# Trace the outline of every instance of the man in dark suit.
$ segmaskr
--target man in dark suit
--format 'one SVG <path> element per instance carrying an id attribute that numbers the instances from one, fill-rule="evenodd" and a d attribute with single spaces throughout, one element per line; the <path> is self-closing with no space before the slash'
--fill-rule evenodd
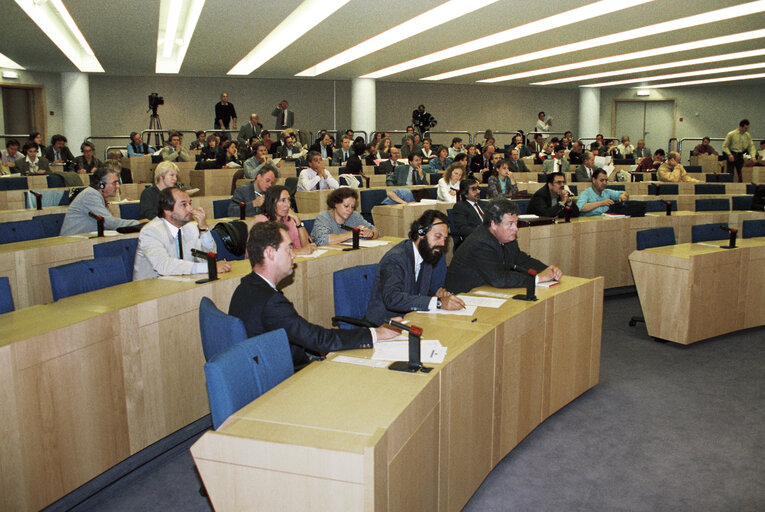
<path id="1" fill-rule="evenodd" d="M 443 260 L 449 237 L 448 219 L 445 214 L 437 210 L 427 210 L 411 226 L 408 239 L 399 243 L 384 255 L 378 266 L 366 315 L 366 319 L 377 326 L 386 320 L 413 311 L 425 311 L 438 309 L 457 310 L 464 308 L 464 302 L 442 287 L 443 282 L 434 282 L 434 268 Z"/>
<path id="2" fill-rule="evenodd" d="M 351 143 L 351 137 L 347 135 L 343 135 L 341 139 L 341 147 L 334 151 L 332 155 L 332 161 L 331 165 L 336 166 L 341 166 L 345 164 L 351 156 L 355 154 L 352 148 L 350 147 Z"/>
<path id="3" fill-rule="evenodd" d="M 483 223 L 483 211 L 481 207 L 478 203 L 480 198 L 480 189 L 478 181 L 473 178 L 467 178 L 460 183 L 460 192 L 461 201 L 459 201 L 452 207 L 452 214 L 454 225 L 454 234 L 458 235 L 464 239 L 470 235 L 475 229 Z"/>
<path id="4" fill-rule="evenodd" d="M 288 103 L 286 100 L 282 100 L 271 113 L 272 116 L 276 117 L 275 128 L 277 130 L 284 130 L 293 126 L 294 124 L 294 112 L 288 110 Z"/>
<path id="5" fill-rule="evenodd" d="M 480 286 L 487 285 L 499 288 L 525 287 L 528 279 L 535 279 L 538 283 L 562 278 L 562 271 L 554 266 L 549 266 L 521 251 L 516 240 L 517 226 L 518 206 L 510 200 L 502 198 L 490 201 L 484 209 L 484 223 L 475 230 L 457 249 L 447 271 L 446 288 L 454 293 L 463 293 Z M 537 272 L 536 278 L 530 276 L 521 269 L 531 269 Z"/>
<path id="6" fill-rule="evenodd" d="M 318 138 L 318 139 L 311 147 L 310 145 L 309 151 L 314 151 L 320 154 L 323 159 L 328 158 L 332 158 L 334 149 L 331 140 L 329 133 L 323 132 Z"/>
<path id="7" fill-rule="evenodd" d="M 422 169 L 422 159 L 419 153 L 411 153 L 409 156 L 410 165 L 397 165 L 388 175 L 386 179 L 386 186 L 396 186 L 419 185 L 428 184 L 428 174 Z M 394 159 L 394 152 L 400 151 L 394 147 L 391 150 L 391 159 Z"/>
<path id="8" fill-rule="evenodd" d="M 242 145 L 246 144 L 252 137 L 259 137 L 263 126 L 259 126 L 259 117 L 256 113 L 252 113 L 250 117 L 250 121 L 244 124 L 239 131 L 237 138 L 238 143 Z"/>
<path id="9" fill-rule="evenodd" d="M 568 156 L 570 166 L 579 165 L 583 163 L 583 153 L 584 151 L 582 143 L 579 141 L 574 141 L 571 150 Z"/>
<path id="10" fill-rule="evenodd" d="M 582 164 L 576 169 L 574 177 L 574 182 L 583 182 L 590 183 L 594 169 L 594 165 L 595 157 L 593 153 L 589 152 L 585 152 L 582 157 Z"/>
<path id="11" fill-rule="evenodd" d="M 252 226 L 247 243 L 247 251 L 253 272 L 242 278 L 231 299 L 229 313 L 243 321 L 248 336 L 254 336 L 283 327 L 287 334 L 295 366 L 301 366 L 322 354 L 339 350 L 361 348 L 372 348 L 375 341 L 394 337 L 398 332 L 385 328 L 329 329 L 308 322 L 298 314 L 293 305 L 277 288 L 278 283 L 293 273 L 293 261 L 295 256 L 287 227 L 281 223 L 263 222 Z"/>
<path id="12" fill-rule="evenodd" d="M 523 172 L 531 172 L 526 165 L 524 161 L 520 159 L 520 154 L 518 148 L 512 148 L 509 152 L 509 167 L 510 171 L 514 173 Z"/>
<path id="13" fill-rule="evenodd" d="M 559 172 L 555 172 L 547 175 L 547 184 L 540 188 L 532 197 L 527 208 L 527 213 L 544 217 L 564 217 L 566 213 L 566 207 L 570 208 L 570 217 L 576 217 L 580 214 L 577 205 L 570 196 L 569 192 L 565 187 L 566 181 L 565 174 Z"/>
<path id="14" fill-rule="evenodd" d="M 65 136 L 56 133 L 51 139 L 51 144 L 46 148 L 44 156 L 51 163 L 61 163 L 72 162 L 74 161 L 74 157 L 66 144 L 67 144 L 67 140 Z"/>

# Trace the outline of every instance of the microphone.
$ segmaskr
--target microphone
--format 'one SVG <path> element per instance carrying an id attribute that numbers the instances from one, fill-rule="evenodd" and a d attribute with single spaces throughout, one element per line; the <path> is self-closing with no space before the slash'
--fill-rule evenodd
<path id="1" fill-rule="evenodd" d="M 38 210 L 42 210 L 42 194 L 34 191 L 29 191 L 35 196 L 36 200 L 36 209 Z"/>
<path id="2" fill-rule="evenodd" d="M 208 273 L 208 278 L 196 281 L 197 284 L 200 284 L 208 282 L 217 280 L 218 278 L 216 261 L 217 259 L 217 254 L 212 252 L 206 252 L 199 250 L 195 248 L 192 248 L 191 251 L 192 256 L 203 259 L 207 261 Z"/>
<path id="3" fill-rule="evenodd" d="M 520 265 L 514 264 L 512 270 L 530 275 L 531 276 L 535 276 L 539 273 L 537 271 L 531 268 L 526 268 L 518 266 Z"/>
<path id="4" fill-rule="evenodd" d="M 409 326 L 387 318 L 384 323 L 403 330 L 409 332 L 408 346 L 409 358 L 408 362 L 398 361 L 393 363 L 388 367 L 390 370 L 411 373 L 421 372 L 426 373 L 430 372 L 431 368 L 423 366 L 421 362 L 421 342 L 422 328 L 414 325 Z"/>
<path id="5" fill-rule="evenodd" d="M 723 248 L 727 248 L 732 249 L 736 247 L 736 241 L 738 229 L 734 228 L 730 228 L 725 225 L 720 225 L 719 227 L 724 230 L 730 233 L 729 244 L 728 246 L 720 246 Z"/>
<path id="6" fill-rule="evenodd" d="M 537 271 L 531 268 L 524 268 L 514 263 L 512 270 L 517 271 L 532 278 L 526 280 L 526 295 L 516 295 L 512 297 L 515 300 L 532 301 L 538 300 L 535 294 L 536 280 L 534 277 L 539 273 Z"/>
<path id="7" fill-rule="evenodd" d="M 102 216 L 89 211 L 88 215 L 96 220 L 97 224 L 97 237 L 104 237 L 104 217 Z"/>
<path id="8" fill-rule="evenodd" d="M 729 227 L 724 225 L 720 225 L 719 227 L 724 230 L 728 232 L 733 234 L 737 233 L 737 229 L 733 228 L 729 228 Z"/>
<path id="9" fill-rule="evenodd" d="M 412 325 L 413 326 L 408 326 L 402 323 L 390 319 L 386 319 L 385 323 L 392 326 L 418 336 L 422 335 L 423 330 L 420 327 Z"/>
<path id="10" fill-rule="evenodd" d="M 104 221 L 104 217 L 100 215 L 98 215 L 92 212 L 88 212 L 88 215 L 93 218 L 97 220 L 98 222 L 102 222 Z"/>
<path id="11" fill-rule="evenodd" d="M 246 204 L 243 202 L 236 201 L 232 199 L 233 200 L 231 201 L 240 206 L 240 220 L 245 220 L 246 208 Z"/>

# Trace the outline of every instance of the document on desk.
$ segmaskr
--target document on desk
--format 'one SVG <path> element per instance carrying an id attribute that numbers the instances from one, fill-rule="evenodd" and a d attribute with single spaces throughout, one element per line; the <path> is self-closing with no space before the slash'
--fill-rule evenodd
<path id="1" fill-rule="evenodd" d="M 376 342 L 372 359 L 376 361 L 409 361 L 408 342 L 408 335 L 401 335 L 390 340 L 380 341 Z M 439 364 L 443 362 L 447 352 L 447 347 L 442 346 L 438 340 L 421 340 L 421 361 L 424 363 L 432 363 Z"/>
<path id="2" fill-rule="evenodd" d="M 457 296 L 464 302 L 466 306 L 486 307 L 493 308 L 498 308 L 503 305 L 507 299 L 499 298 L 479 297 L 475 296 L 461 294 Z"/>
<path id="3" fill-rule="evenodd" d="M 297 255 L 297 257 L 304 258 L 316 258 L 328 252 L 328 249 L 316 249 L 310 254 L 303 254 Z"/>
<path id="4" fill-rule="evenodd" d="M 94 238 L 98 236 L 97 230 L 86 234 L 82 234 L 68 235 L 75 238 L 84 238 L 82 239 Z M 118 236 L 120 233 L 116 231 L 112 230 L 104 230 L 104 237 L 109 237 Z"/>
<path id="5" fill-rule="evenodd" d="M 159 276 L 158 279 L 171 281 L 195 283 L 197 279 L 197 278 L 174 276 L 169 275 L 167 276 Z"/>
<path id="6" fill-rule="evenodd" d="M 347 356 L 343 355 L 339 355 L 331 359 L 332 362 L 336 362 L 352 364 L 377 368 L 385 368 L 389 365 L 387 361 L 378 361 L 369 359 Z"/>
<path id="7" fill-rule="evenodd" d="M 390 243 L 389 241 L 379 240 L 360 240 L 359 243 L 360 247 L 370 248 L 371 247 L 376 247 L 386 245 Z M 352 246 L 352 240 L 347 240 L 349 241 L 342 242 L 341 245 Z"/>
<path id="8" fill-rule="evenodd" d="M 477 291 L 471 292 L 476 295 L 499 298 L 506 299 L 512 298 L 513 294 L 507 294 L 499 292 L 495 292 L 482 290 Z"/>
<path id="9" fill-rule="evenodd" d="M 475 305 L 466 305 L 465 309 L 458 310 L 454 310 L 434 309 L 422 312 L 425 313 L 448 315 L 471 316 L 475 313 L 476 307 Z"/>

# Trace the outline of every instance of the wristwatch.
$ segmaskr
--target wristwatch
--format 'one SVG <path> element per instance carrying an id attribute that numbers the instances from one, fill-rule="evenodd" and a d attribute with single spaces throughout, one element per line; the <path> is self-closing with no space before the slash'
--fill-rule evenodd
<path id="1" fill-rule="evenodd" d="M 201 232 L 205 232 L 209 231 L 209 228 L 208 227 L 202 228 L 200 226 L 199 231 Z"/>
<path id="2" fill-rule="evenodd" d="M 437 300 L 436 305 L 437 309 L 442 309 L 442 302 L 440 298 L 437 298 Z"/>

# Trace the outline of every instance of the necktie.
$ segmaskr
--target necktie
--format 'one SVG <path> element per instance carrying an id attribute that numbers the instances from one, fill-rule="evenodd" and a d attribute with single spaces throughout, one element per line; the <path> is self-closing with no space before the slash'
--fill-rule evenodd
<path id="1" fill-rule="evenodd" d="M 177 236 L 178 247 L 179 255 L 179 259 L 183 260 L 183 249 L 182 236 L 181 229 L 178 229 Z"/>
<path id="2" fill-rule="evenodd" d="M 283 112 L 283 125 L 286 126 L 287 122 L 287 112 L 286 108 Z"/>
<path id="3" fill-rule="evenodd" d="M 348 156 L 347 152 L 344 152 L 343 155 L 343 162 L 346 162 L 348 158 Z"/>
<path id="4" fill-rule="evenodd" d="M 477 211 L 482 221 L 483 221 L 484 217 L 484 214 L 478 203 L 476 201 L 475 206 Z"/>
<path id="5" fill-rule="evenodd" d="M 60 152 L 56 152 L 56 158 L 54 159 L 58 160 L 61 160 L 61 154 Z"/>
<path id="6" fill-rule="evenodd" d="M 412 169 L 411 178 L 411 185 L 416 185 L 416 171 L 413 167 Z"/>

